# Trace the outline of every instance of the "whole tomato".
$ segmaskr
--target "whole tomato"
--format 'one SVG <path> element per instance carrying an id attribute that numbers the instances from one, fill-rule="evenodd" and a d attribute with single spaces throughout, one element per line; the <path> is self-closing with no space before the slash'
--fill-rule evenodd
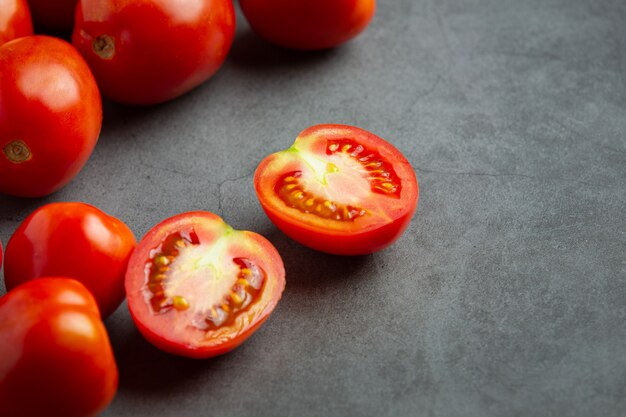
<path id="1" fill-rule="evenodd" d="M 133 104 L 152 104 L 170 100 L 191 90 L 211 77 L 222 65 L 232 44 L 235 31 L 235 18 L 232 0 L 80 0 L 77 9 L 75 26 L 72 39 L 74 44 L 84 56 L 94 73 L 103 94 L 115 101 Z"/>
<path id="2" fill-rule="evenodd" d="M 34 34 L 33 31 L 31 16 L 26 0 L 0 0 L 0 45 L 17 38 Z"/>
<path id="3" fill-rule="evenodd" d="M 102 120 L 101 100 L 96 83 L 88 67 L 78 52 L 67 42 L 47 36 L 27 36 L 0 46 L 0 192 L 25 197 L 38 197 L 52 193 L 68 183 L 82 168 L 91 154 L 99 136 Z"/>
<path id="4" fill-rule="evenodd" d="M 376 0 L 240 0 L 240 5 L 244 14 L 253 30 L 259 35 L 269 41 L 283 47 L 296 49 L 311 50 L 325 49 L 337 46 L 353 38 L 366 28 L 374 16 L 376 5 Z"/>
<path id="5" fill-rule="evenodd" d="M 103 317 L 108 317 L 121 303 L 125 297 L 124 286 L 124 278 L 128 261 L 136 243 L 133 233 L 124 223 L 94 207 L 83 203 L 54 203 L 43 206 L 31 214 L 17 229 L 7 244 L 5 255 L 5 282 L 8 290 L 30 280 L 46 276 L 64 276 L 76 279 L 86 286 L 95 297 Z"/>
<path id="6" fill-rule="evenodd" d="M 68 32 L 72 30 L 74 16 L 77 0 L 28 0 L 28 1 L 35 25 L 39 28 L 59 32 Z"/>
<path id="7" fill-rule="evenodd" d="M 108 337 L 93 298 L 86 288 L 76 281 L 64 278 L 47 278 L 30 282 L 16 288 L 0 299 L 0 382 L 0 416 L 29 417 L 80 417 L 93 416 L 106 407 L 114 397 L 118 382 L 118 372 Z"/>

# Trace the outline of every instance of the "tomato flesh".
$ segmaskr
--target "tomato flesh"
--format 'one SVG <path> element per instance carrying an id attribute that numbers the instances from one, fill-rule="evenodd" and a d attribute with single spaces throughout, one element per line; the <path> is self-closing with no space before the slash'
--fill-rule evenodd
<path id="1" fill-rule="evenodd" d="M 358 128 L 340 125 L 320 125 L 308 129 L 301 133 L 292 147 L 286 150 L 269 156 L 261 163 L 255 174 L 255 187 L 262 206 L 272 221 L 289 236 L 303 244 L 318 250 L 336 254 L 351 255 L 371 253 L 388 246 L 396 240 L 406 228 L 416 208 L 418 195 L 418 187 L 414 172 L 407 160 L 397 149 L 377 136 Z"/>
<path id="2" fill-rule="evenodd" d="M 147 339 L 158 347 L 171 353 L 198 358 L 210 357 L 229 351 L 244 341 L 269 315 L 277 303 L 284 288 L 284 268 L 279 255 L 269 242 L 255 233 L 235 230 L 211 213 L 194 212 L 179 215 L 167 220 L 153 228 L 140 243 L 130 262 L 126 278 L 126 286 L 130 311 L 139 329 Z"/>

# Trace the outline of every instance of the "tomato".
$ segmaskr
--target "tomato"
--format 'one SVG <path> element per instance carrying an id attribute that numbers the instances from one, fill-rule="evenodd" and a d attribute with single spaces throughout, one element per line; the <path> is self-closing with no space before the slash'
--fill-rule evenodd
<path id="1" fill-rule="evenodd" d="M 253 30 L 259 35 L 269 41 L 283 47 L 307 50 L 317 50 L 335 47 L 355 37 L 366 28 L 374 16 L 376 5 L 376 0 L 240 0 L 240 5 L 244 14 Z"/>
<path id="2" fill-rule="evenodd" d="M 30 36 L 11 41 L 0 47 L 0 192 L 27 197 L 38 197 L 52 193 L 68 183 L 82 169 L 92 152 L 98 138 L 102 122 L 101 100 L 96 83 L 86 63 L 71 45 L 59 39 L 43 36 Z"/>
<path id="3" fill-rule="evenodd" d="M 303 131 L 289 149 L 271 155 L 264 159 L 256 170 L 254 183 L 257 195 L 264 210 L 277 227 L 294 240 L 319 251 L 342 255 L 368 254 L 382 249 L 395 242 L 407 227 L 416 208 L 418 197 L 418 186 L 414 171 L 404 156 L 392 145 L 371 133 L 355 127 L 339 125 L 318 125 Z"/>
<path id="4" fill-rule="evenodd" d="M 52 416 L 75 417 L 93 416 L 106 407 L 114 397 L 118 382 L 118 372 L 109 340 L 92 296 L 79 282 L 65 278 L 48 278 L 30 282 L 16 288 L 0 299 L 0 393 L 0 416 L 31 417 Z"/>
<path id="5" fill-rule="evenodd" d="M 166 101 L 188 92 L 208 79 L 221 67 L 231 46 L 235 30 L 235 18 L 232 0 L 79 0 L 73 37 L 73 43 L 81 52 L 93 70 L 103 94 L 115 101 L 132 104 L 152 104 Z"/>
<path id="6" fill-rule="evenodd" d="M 14 39 L 25 36 L 32 35 L 33 31 L 31 16 L 26 0 L 0 0 L 0 45 Z"/>
<path id="7" fill-rule="evenodd" d="M 83 203 L 53 203 L 41 207 L 25 219 L 8 242 L 5 254 L 5 283 L 9 290 L 25 282 L 44 276 L 66 276 L 76 279 L 86 286 L 94 295 L 103 317 L 108 317 L 124 301 L 124 276 L 129 259 L 136 243 L 133 233 L 124 223 L 94 207 Z"/>
<path id="8" fill-rule="evenodd" d="M 59 32 L 68 32 L 72 30 L 74 16 L 77 0 L 28 0 L 35 25 L 39 28 Z"/>
<path id="9" fill-rule="evenodd" d="M 226 353 L 241 344 L 265 321 L 278 303 L 285 285 L 285 273 L 283 263 L 276 249 L 264 237 L 252 232 L 234 230 L 219 217 L 209 212 L 191 212 L 172 217 L 155 226 L 141 241 L 131 258 L 126 277 L 126 290 L 130 312 L 140 332 L 155 346 L 169 353 L 195 358 L 206 358 Z"/>

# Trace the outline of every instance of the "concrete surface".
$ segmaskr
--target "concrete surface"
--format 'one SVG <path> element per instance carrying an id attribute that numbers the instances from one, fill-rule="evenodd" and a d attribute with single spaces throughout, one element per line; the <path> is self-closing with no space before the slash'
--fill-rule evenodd
<path id="1" fill-rule="evenodd" d="M 581 416 L 626 416 L 626 2 L 620 0 L 382 0 L 373 25 L 354 42 L 330 52 L 299 54 L 273 48 L 255 37 L 241 18 L 236 43 L 226 65 L 214 79 L 175 102 L 142 110 L 107 105 L 105 127 L 93 157 L 74 183 L 47 199 L 29 200 L 0 197 L 0 239 L 5 243 L 19 223 L 35 208 L 50 201 L 86 201 L 125 220 L 140 238 L 151 226 L 171 215 L 199 208 L 216 212 L 235 228 L 256 230 L 272 240 L 284 257 L 289 281 L 281 304 L 264 327 L 234 353 L 209 361 L 188 361 L 156 351 L 136 332 L 124 305 L 107 322 L 121 371 L 120 391 L 104 417 L 147 416 Z M 289 146 L 300 130 L 323 121 L 361 126 L 393 142 L 411 160 L 420 183 L 420 205 L 408 231 L 394 247 L 369 257 L 343 258 L 316 253 L 289 240 L 269 222 L 256 200 L 251 175 L 263 156 Z"/>

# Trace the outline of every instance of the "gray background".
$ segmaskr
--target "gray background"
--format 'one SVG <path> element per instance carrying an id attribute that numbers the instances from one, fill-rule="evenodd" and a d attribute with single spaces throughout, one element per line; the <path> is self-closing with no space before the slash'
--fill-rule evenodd
<path id="1" fill-rule="evenodd" d="M 103 416 L 310 416 L 333 415 L 394 416 L 625 416 L 626 407 L 626 3 L 622 0 L 381 0 L 374 23 L 361 37 L 339 49 L 318 53 L 289 53 L 257 40 L 240 17 L 237 38 L 227 63 L 216 77 L 192 93 L 165 105 L 140 109 L 106 105 L 106 118 L 100 142 L 86 168 L 69 186 L 47 199 L 29 200 L 0 197 L 0 238 L 5 244 L 16 226 L 35 208 L 50 201 L 86 201 L 124 220 L 139 237 L 163 218 L 185 211 L 203 209 L 218 213 L 235 228 L 256 230 L 272 240 L 285 259 L 288 283 L 283 299 L 269 321 L 245 345 L 227 356 L 205 361 L 191 361 L 163 354 L 141 339 L 123 305 L 107 322 L 121 372 L 119 394 Z M 352 123 L 394 142 L 413 164 L 420 184 L 420 205 L 406 234 L 391 248 L 371 256 L 345 258 L 316 253 L 289 240 L 269 222 L 256 200 L 251 175 L 263 156 L 288 147 L 301 130 L 315 123 Z"/>

